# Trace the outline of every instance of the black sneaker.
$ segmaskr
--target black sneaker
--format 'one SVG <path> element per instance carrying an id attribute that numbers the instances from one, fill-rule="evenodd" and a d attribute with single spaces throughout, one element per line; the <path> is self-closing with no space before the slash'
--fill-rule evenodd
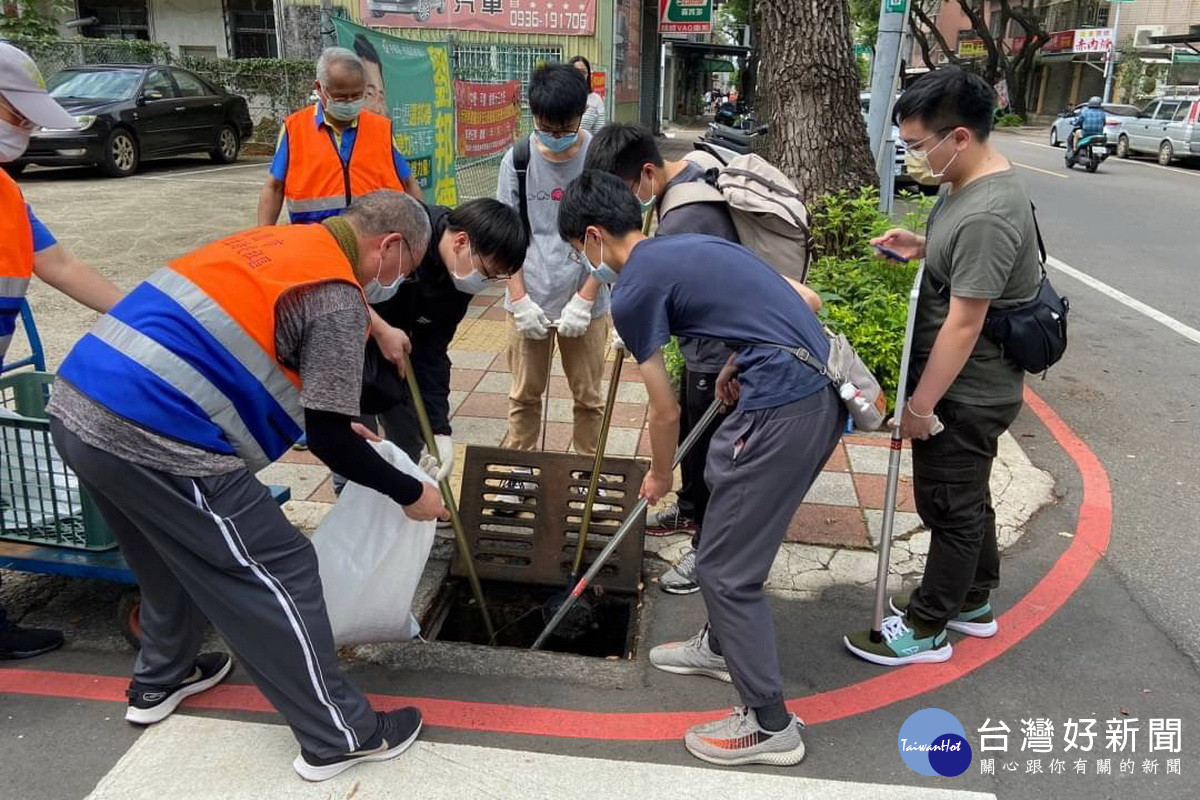
<path id="1" fill-rule="evenodd" d="M 161 721 L 170 715 L 184 699 L 214 687 L 226 678 L 232 670 L 233 662 L 229 654 L 213 652 L 200 655 L 196 660 L 194 671 L 184 682 L 171 686 L 155 686 L 132 681 L 127 692 L 129 703 L 125 717 L 126 721 L 140 725 L 150 725 Z"/>
<path id="2" fill-rule="evenodd" d="M 397 757 L 408 749 L 417 738 L 422 727 L 422 718 L 419 710 L 413 707 L 406 707 L 395 711 L 377 712 L 379 730 L 355 752 L 327 758 L 318 757 L 302 749 L 293 764 L 295 771 L 305 780 L 317 782 L 332 778 L 359 763 L 384 761 Z"/>
<path id="3" fill-rule="evenodd" d="M 15 625 L 10 625 L 0 630 L 0 660 L 7 660 L 31 658 L 59 648 L 64 644 L 63 632 L 57 630 L 25 628 Z"/>

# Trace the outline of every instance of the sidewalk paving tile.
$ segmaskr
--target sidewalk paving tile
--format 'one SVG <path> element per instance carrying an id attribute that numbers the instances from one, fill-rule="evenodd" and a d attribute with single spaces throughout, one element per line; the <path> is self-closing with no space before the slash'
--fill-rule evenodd
<path id="1" fill-rule="evenodd" d="M 460 369 L 452 369 L 450 379 L 450 389 L 455 390 L 469 392 L 473 390 L 486 373 L 482 370 Z"/>
<path id="2" fill-rule="evenodd" d="M 449 352 L 454 369 L 474 369 L 481 370 L 488 369 L 495 357 L 495 351 L 483 350 L 476 350 L 452 348 Z"/>
<path id="3" fill-rule="evenodd" d="M 852 472 L 859 474 L 887 475 L 890 449 L 871 445 L 864 445 L 855 443 L 846 445 Z M 910 450 L 905 450 L 902 455 L 901 464 L 901 474 L 912 475 L 912 458 Z"/>
<path id="4" fill-rule="evenodd" d="M 507 430 L 507 419 L 484 418 L 464 416 L 455 416 L 452 422 L 455 440 L 466 445 L 474 445 L 494 447 L 499 446 Z"/>
<path id="5" fill-rule="evenodd" d="M 805 497 L 804 502 L 810 504 L 833 506 L 860 507 L 859 498 L 855 489 L 855 481 L 849 473 L 824 471 L 819 474 Z"/>
<path id="6" fill-rule="evenodd" d="M 853 507 L 822 505 L 805 503 L 801 505 L 790 524 L 784 541 L 818 545 L 867 549 L 871 544 L 861 509 Z"/>
<path id="7" fill-rule="evenodd" d="M 885 507 L 886 476 L 869 474 L 854 474 L 853 480 L 861 506 L 868 509 L 881 509 Z M 913 489 L 912 478 L 902 476 L 899 481 L 897 499 L 897 510 L 912 512 L 916 511 Z"/>

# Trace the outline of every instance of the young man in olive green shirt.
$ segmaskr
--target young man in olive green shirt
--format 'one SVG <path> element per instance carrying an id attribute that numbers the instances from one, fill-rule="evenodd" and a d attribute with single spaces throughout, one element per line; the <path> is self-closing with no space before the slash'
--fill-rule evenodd
<path id="1" fill-rule="evenodd" d="M 988 142 L 996 96 L 986 80 L 957 68 L 944 68 L 919 79 L 897 102 L 895 117 L 921 182 L 951 184 L 931 213 L 926 238 L 904 230 L 892 230 L 874 242 L 909 259 L 925 258 L 925 273 L 918 302 L 909 385 L 915 388 L 905 404 L 900 433 L 913 441 L 914 492 L 919 515 L 932 532 L 924 579 L 910 597 L 892 598 L 893 616 L 883 619 L 881 643 L 872 642 L 867 630 L 845 636 L 845 647 L 862 658 L 885 666 L 946 661 L 953 651 L 946 630 L 987 638 L 998 631 L 988 598 L 999 583 L 999 557 L 989 481 L 998 439 L 1018 415 L 1022 402 L 1023 374 L 981 331 L 988 310 L 1016 306 L 1035 297 L 1041 277 L 1032 205 L 1011 164 Z M 932 427 L 935 415 L 946 427 L 934 437 Z"/>

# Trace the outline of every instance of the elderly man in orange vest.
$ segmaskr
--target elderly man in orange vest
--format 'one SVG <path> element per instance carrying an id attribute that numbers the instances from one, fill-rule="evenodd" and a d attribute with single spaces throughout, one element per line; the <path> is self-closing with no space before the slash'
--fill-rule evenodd
<path id="1" fill-rule="evenodd" d="M 354 198 L 381 189 L 404 191 L 423 202 L 423 193 L 404 156 L 395 147 L 391 120 L 363 107 L 368 78 L 362 61 L 355 52 L 338 46 L 325 49 L 317 61 L 315 89 L 319 102 L 290 115 L 284 122 L 268 178 L 261 193 L 258 209 L 259 226 L 276 225 L 285 198 L 291 224 L 315 223 L 342 212 Z M 399 367 L 402 353 L 411 353 L 411 343 L 404 331 L 389 325 L 371 308 L 371 332 L 384 356 Z M 301 438 L 296 447 L 307 447 L 307 439 Z"/>
<path id="2" fill-rule="evenodd" d="M 412 520 L 430 520 L 447 514 L 437 487 L 393 468 L 355 432 L 368 327 L 367 301 L 383 302 L 416 270 L 430 243 L 430 222 L 423 205 L 403 193 L 383 190 L 358 197 L 344 213 L 313 225 L 255 228 L 226 238 L 173 261 L 133 289 L 76 344 L 62 364 L 48 410 L 53 438 L 64 459 L 93 497 L 141 586 L 141 644 L 128 694 L 127 721 L 147 726 L 167 718 L 182 700 L 221 683 L 233 667 L 229 654 L 199 652 L 208 619 L 237 654 L 250 677 L 287 720 L 302 748 L 293 768 L 308 781 L 328 779 L 359 762 L 384 760 L 403 753 L 420 732 L 421 716 L 413 707 L 378 714 L 339 668 L 313 546 L 286 518 L 253 473 L 276 459 L 306 430 L 313 453 L 339 474 L 392 498 Z"/>
<path id="3" fill-rule="evenodd" d="M 292 224 L 318 222 L 345 209 L 353 198 L 380 189 L 402 190 L 423 201 L 423 193 L 404 156 L 395 147 L 391 120 L 363 107 L 367 74 L 359 56 L 347 48 L 333 47 L 324 50 L 317 62 L 317 78 L 315 86 L 318 102 L 288 116 L 281 131 L 269 176 L 259 198 L 258 225 L 275 225 L 285 199 Z"/>
<path id="4" fill-rule="evenodd" d="M 78 301 L 98 311 L 105 311 L 120 299 L 120 291 L 99 273 L 75 259 L 37 218 L 25 202 L 19 187 L 6 171 L 0 170 L 0 365 L 3 361 L 15 328 L 22 301 L 33 275 Z M 12 45 L 0 42 L 0 163 L 13 162 L 23 154 L 36 127 L 62 129 L 77 127 L 76 120 L 48 96 L 40 71 L 27 55 Z M 8 622 L 4 609 L 0 606 L 0 660 L 31 657 L 62 646 L 63 638 L 60 631 L 22 628 Z"/>

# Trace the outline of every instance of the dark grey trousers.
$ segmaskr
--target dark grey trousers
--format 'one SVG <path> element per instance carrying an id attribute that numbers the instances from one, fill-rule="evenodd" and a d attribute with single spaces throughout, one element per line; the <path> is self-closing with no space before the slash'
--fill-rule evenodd
<path id="1" fill-rule="evenodd" d="M 845 424 L 846 410 L 831 386 L 797 402 L 771 409 L 732 412 L 716 431 L 710 446 L 706 474 L 711 493 L 697 557 L 697 576 L 711 624 L 743 704 L 754 707 L 783 700 L 783 684 L 771 611 L 763 587 L 793 515 L 840 439 Z"/>
<path id="2" fill-rule="evenodd" d="M 89 446 L 52 418 L 50 431 L 61 454 L 94 498 L 140 585 L 142 645 L 134 666 L 134 680 L 151 685 L 175 685 L 192 672 L 208 618 L 228 643 L 251 678 L 287 721 L 303 749 L 327 758 L 355 750 L 377 731 L 377 718 L 363 694 L 349 682 L 338 666 L 314 549 L 309 541 L 289 522 L 264 486 L 245 469 L 216 477 L 194 478 L 178 476 L 140 466 Z"/>

